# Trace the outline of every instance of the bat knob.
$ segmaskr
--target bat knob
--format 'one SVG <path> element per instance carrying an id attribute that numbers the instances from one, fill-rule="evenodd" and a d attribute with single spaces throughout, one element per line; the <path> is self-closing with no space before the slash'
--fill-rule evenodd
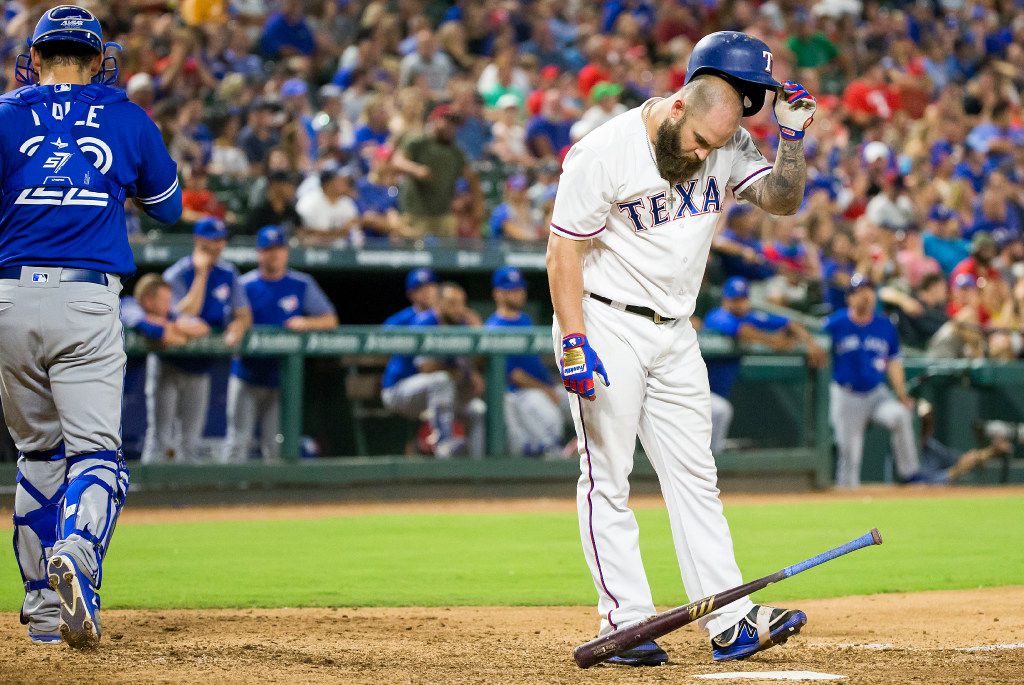
<path id="1" fill-rule="evenodd" d="M 873 528 L 871 531 L 871 535 L 873 544 L 877 545 L 881 545 L 883 542 L 882 536 L 877 528 Z"/>

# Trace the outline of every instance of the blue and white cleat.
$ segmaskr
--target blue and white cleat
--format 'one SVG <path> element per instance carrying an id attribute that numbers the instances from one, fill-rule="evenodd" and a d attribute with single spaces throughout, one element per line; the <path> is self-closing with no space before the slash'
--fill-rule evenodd
<path id="1" fill-rule="evenodd" d="M 754 605 L 750 612 L 735 625 L 711 639 L 712 653 L 714 661 L 723 661 L 744 659 L 758 652 L 783 643 L 801 630 L 808 620 L 805 613 L 798 610 L 788 610 L 762 605 Z"/>
<path id="2" fill-rule="evenodd" d="M 28 635 L 31 642 L 38 645 L 46 645 L 59 644 L 62 640 L 60 633 L 45 633 L 35 632 L 30 628 L 28 631 Z"/>
<path id="3" fill-rule="evenodd" d="M 52 557 L 48 564 L 48 577 L 51 588 L 56 591 L 60 599 L 60 635 L 71 648 L 87 649 L 96 647 L 100 639 L 101 631 L 99 619 L 100 600 L 89 576 L 81 571 L 71 556 L 59 554 Z"/>
<path id="4" fill-rule="evenodd" d="M 607 664 L 632 666 L 636 667 L 643 666 L 661 666 L 668 662 L 668 654 L 654 642 L 650 641 L 639 645 L 631 649 L 619 653 L 607 660 Z"/>

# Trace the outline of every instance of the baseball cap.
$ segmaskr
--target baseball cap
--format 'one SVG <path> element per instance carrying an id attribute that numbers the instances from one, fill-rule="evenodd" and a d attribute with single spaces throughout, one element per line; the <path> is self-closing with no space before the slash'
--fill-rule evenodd
<path id="1" fill-rule="evenodd" d="M 425 285 L 438 282 L 436 275 L 430 268 L 419 268 L 409 272 L 406 277 L 405 286 L 407 291 L 414 290 Z"/>
<path id="2" fill-rule="evenodd" d="M 874 284 L 867 275 L 860 273 L 854 273 L 850 279 L 849 286 L 846 292 L 852 292 L 861 288 L 869 288 L 874 289 Z"/>
<path id="3" fill-rule="evenodd" d="M 222 240 L 228 237 L 227 229 L 224 222 L 214 217 L 206 217 L 195 223 L 193 236 L 209 240 Z"/>
<path id="4" fill-rule="evenodd" d="M 141 90 L 154 90 L 154 80 L 150 74 L 143 72 L 138 72 L 128 79 L 126 86 L 126 91 L 129 96 Z"/>
<path id="5" fill-rule="evenodd" d="M 976 278 L 971 273 L 961 273 L 956 276 L 954 280 L 954 288 L 973 288 L 977 286 Z"/>
<path id="6" fill-rule="evenodd" d="M 745 298 L 749 297 L 749 283 L 744 277 L 735 276 L 728 279 L 724 285 L 722 294 L 724 298 L 733 299 Z"/>
<path id="7" fill-rule="evenodd" d="M 753 205 L 746 202 L 740 202 L 731 206 L 727 213 L 727 221 L 735 217 L 749 213 L 753 210 Z"/>
<path id="8" fill-rule="evenodd" d="M 290 172 L 283 170 L 277 170 L 268 174 L 268 183 L 283 182 L 294 184 L 299 183 L 295 176 L 295 175 Z"/>
<path id="9" fill-rule="evenodd" d="M 616 96 L 622 93 L 622 88 L 618 84 L 606 81 L 600 81 L 591 88 L 590 98 L 592 102 L 598 102 L 605 97 Z"/>
<path id="10" fill-rule="evenodd" d="M 559 68 L 555 65 L 547 65 L 540 70 L 540 75 L 542 79 L 547 81 L 551 81 L 555 79 L 559 76 Z"/>
<path id="11" fill-rule="evenodd" d="M 280 88 L 280 97 L 284 98 L 288 97 L 303 96 L 308 92 L 308 86 L 305 81 L 297 78 L 293 78 L 285 81 Z"/>
<path id="12" fill-rule="evenodd" d="M 526 287 L 526 283 L 522 273 L 517 267 L 505 265 L 496 270 L 493 275 L 492 279 L 492 283 L 495 288 L 503 290 L 514 290 Z"/>
<path id="13" fill-rule="evenodd" d="M 461 116 L 452 108 L 450 104 L 443 103 L 434 107 L 429 116 L 429 121 L 436 121 L 442 119 L 461 120 Z"/>
<path id="14" fill-rule="evenodd" d="M 890 148 L 884 143 L 880 141 L 873 141 L 865 144 L 863 151 L 863 156 L 866 163 L 871 164 L 880 160 L 888 160 L 890 153 Z"/>
<path id="15" fill-rule="evenodd" d="M 513 93 L 505 93 L 498 98 L 495 104 L 495 108 L 500 109 L 514 108 L 517 109 L 522 105 L 519 97 Z"/>
<path id="16" fill-rule="evenodd" d="M 281 226 L 275 225 L 266 225 L 259 229 L 256 241 L 256 249 L 263 250 L 275 247 L 285 246 L 287 243 L 287 237 L 285 231 Z"/>

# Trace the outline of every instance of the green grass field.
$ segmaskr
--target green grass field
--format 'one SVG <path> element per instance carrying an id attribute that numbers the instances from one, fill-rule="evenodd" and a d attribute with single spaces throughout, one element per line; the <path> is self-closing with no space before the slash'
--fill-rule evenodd
<path id="1" fill-rule="evenodd" d="M 123 608 L 202 608 L 225 607 L 514 605 L 592 604 L 596 597 L 582 558 L 575 516 L 569 513 L 501 514 L 384 515 L 292 520 L 120 525 L 105 569 L 104 606 Z M 764 601 L 877 593 L 1024 584 L 1024 497 L 1003 496 L 966 499 L 926 499 L 819 502 L 773 505 L 735 505 L 726 510 L 744 577 L 752 579 L 849 540 L 877 525 L 886 540 L 884 546 L 865 549 L 796 577 L 756 595 Z M 684 599 L 664 510 L 640 510 L 642 550 L 656 602 L 663 605 L 681 604 Z M 10 546 L 0 549 L 0 611 L 15 611 L 21 603 L 20 581 Z"/>

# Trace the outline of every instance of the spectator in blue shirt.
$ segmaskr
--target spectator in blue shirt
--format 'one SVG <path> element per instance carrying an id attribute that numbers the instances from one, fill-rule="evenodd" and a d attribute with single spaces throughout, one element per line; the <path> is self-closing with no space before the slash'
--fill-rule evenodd
<path id="1" fill-rule="evenodd" d="M 740 277 L 732 277 L 725 282 L 721 306 L 709 312 L 704 321 L 703 330 L 727 336 L 738 345 L 760 344 L 774 351 L 789 351 L 801 344 L 805 346 L 810 364 L 815 367 L 823 366 L 827 361 L 825 352 L 816 342 L 805 327 L 784 317 L 752 310 L 749 295 L 749 281 Z M 729 399 L 740 369 L 741 354 L 726 357 L 707 359 L 707 365 L 712 403 L 712 431 L 711 448 L 713 453 L 720 453 L 724 447 L 733 415 L 733 408 Z"/>
<path id="2" fill-rule="evenodd" d="M 408 233 L 401 218 L 398 208 L 399 187 L 397 173 L 391 163 L 392 149 L 385 144 L 376 148 L 372 156 L 369 174 L 358 177 L 355 183 L 356 201 L 364 234 L 368 238 L 407 237 Z"/>
<path id="3" fill-rule="evenodd" d="M 567 116 L 563 105 L 561 92 L 555 89 L 551 89 L 544 93 L 540 113 L 530 120 L 526 128 L 526 139 L 529 150 L 536 157 L 542 159 L 552 158 L 557 159 L 561 156 L 562 151 L 571 145 L 571 128 L 574 121 Z"/>
<path id="4" fill-rule="evenodd" d="M 539 239 L 537 222 L 534 221 L 533 208 L 527 193 L 529 185 L 527 177 L 521 174 L 510 176 L 506 183 L 505 201 L 496 206 L 490 217 L 490 235 L 495 238 L 519 241 L 530 241 Z"/>
<path id="5" fill-rule="evenodd" d="M 280 58 L 298 55 L 305 56 L 312 56 L 316 49 L 315 37 L 305 18 L 302 0 L 281 0 L 281 11 L 269 16 L 261 34 L 260 43 L 265 58 Z"/>
<path id="6" fill-rule="evenodd" d="M 855 263 L 853 259 L 853 242 L 847 233 L 840 231 L 834 234 L 827 245 L 821 261 L 822 278 L 824 289 L 824 298 L 830 312 L 846 307 L 846 291 L 851 277 L 855 268 Z"/>
<path id="7" fill-rule="evenodd" d="M 279 327 L 295 332 L 323 331 L 337 327 L 338 319 L 335 309 L 322 290 L 310 275 L 287 268 L 289 252 L 285 230 L 278 226 L 263 226 L 258 233 L 256 243 L 258 268 L 239 278 L 239 285 L 244 289 L 251 306 L 254 325 Z M 221 463 L 243 463 L 247 460 L 254 429 L 260 430 L 262 458 L 266 461 L 274 461 L 279 458 L 280 402 L 280 359 L 264 357 L 234 357 L 227 392 L 227 432 Z"/>
<path id="8" fill-rule="evenodd" d="M 928 216 L 926 229 L 922 237 L 925 255 L 933 258 L 938 262 L 944 273 L 948 276 L 958 264 L 968 257 L 970 253 L 970 243 L 962 237 L 959 217 L 954 211 L 940 204 L 936 204 L 931 209 Z"/>
<path id="9" fill-rule="evenodd" d="M 562 409 L 567 397 L 562 386 L 553 384 L 553 376 L 538 355 L 512 355 L 507 358 L 506 367 L 507 390 L 504 403 L 507 440 L 512 454 L 533 457 L 558 454 L 563 443 L 564 423 Z M 504 266 L 495 271 L 492 278 L 493 297 L 497 307 L 495 313 L 484 324 L 488 328 L 530 327 L 533 320 L 523 311 L 527 301 L 526 282 L 520 270 L 511 266 Z"/>

